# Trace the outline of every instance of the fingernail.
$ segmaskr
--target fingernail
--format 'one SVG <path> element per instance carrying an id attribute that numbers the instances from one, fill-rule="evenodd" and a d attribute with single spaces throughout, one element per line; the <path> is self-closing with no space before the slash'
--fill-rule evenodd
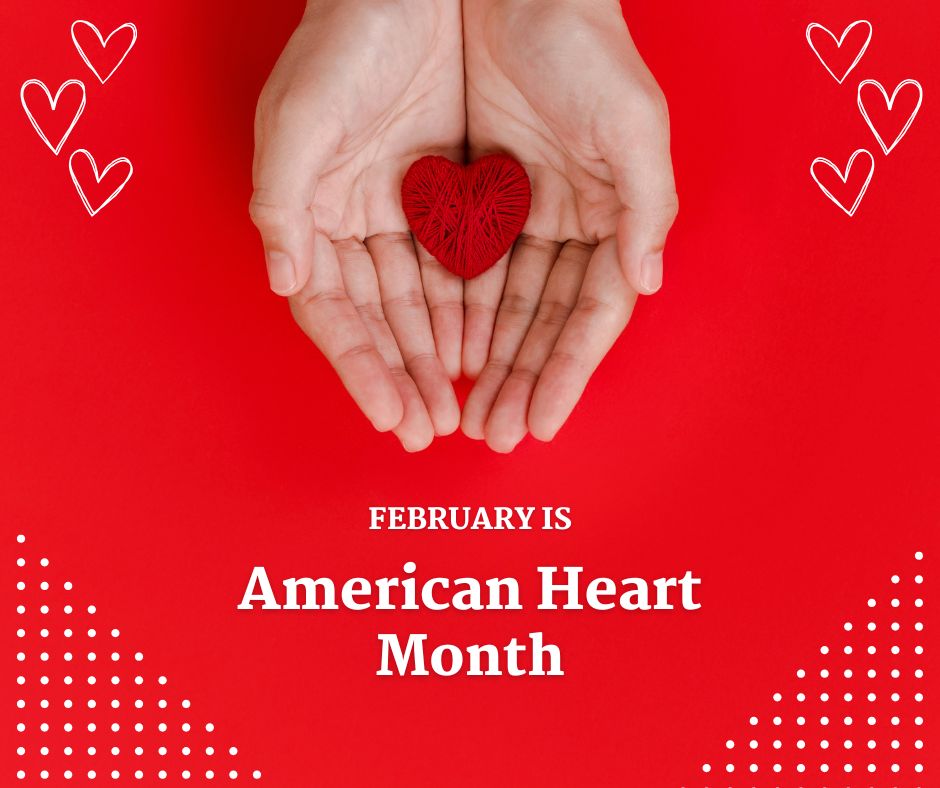
<path id="1" fill-rule="evenodd" d="M 644 293 L 649 294 L 655 293 L 662 286 L 663 270 L 663 258 L 662 253 L 654 253 L 645 255 L 641 263 L 640 278 L 640 284 Z"/>
<path id="2" fill-rule="evenodd" d="M 289 255 L 278 251 L 268 251 L 265 255 L 271 290 L 277 294 L 284 295 L 290 292 L 296 286 L 296 276 L 294 266 Z"/>

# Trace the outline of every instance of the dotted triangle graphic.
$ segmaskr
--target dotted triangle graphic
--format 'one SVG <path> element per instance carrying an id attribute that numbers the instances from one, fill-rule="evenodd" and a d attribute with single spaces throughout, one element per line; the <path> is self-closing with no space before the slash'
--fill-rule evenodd
<path id="1" fill-rule="evenodd" d="M 17 758 L 16 780 L 0 778 L 2 784 L 103 780 L 153 783 L 158 781 L 261 780 L 261 770 L 244 766 L 237 747 L 221 738 L 212 721 L 205 719 L 167 678 L 150 667 L 143 653 L 126 646 L 119 629 L 104 621 L 96 606 L 82 599 L 70 580 L 61 580 L 61 573 L 51 571 L 49 558 L 34 556 L 22 534 L 17 537 L 16 630 L 17 704 L 15 743 Z"/>
<path id="2" fill-rule="evenodd" d="M 699 768 L 705 784 L 790 785 L 816 784 L 863 785 L 913 785 L 940 784 L 926 775 L 923 756 L 924 694 L 924 644 L 922 552 L 918 552 L 903 574 L 896 574 L 851 617 L 844 622 L 842 629 L 793 671 L 789 679 L 778 686 L 761 710 L 750 717 L 742 734 L 728 740 Z"/>

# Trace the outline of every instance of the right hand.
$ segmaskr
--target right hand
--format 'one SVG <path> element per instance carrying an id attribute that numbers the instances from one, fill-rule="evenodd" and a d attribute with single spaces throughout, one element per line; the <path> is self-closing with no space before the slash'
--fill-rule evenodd
<path id="1" fill-rule="evenodd" d="M 345 387 L 378 431 L 393 430 L 407 451 L 426 449 L 434 436 L 453 432 L 460 422 L 459 408 L 450 378 L 459 377 L 463 318 L 463 284 L 414 243 L 401 207 L 400 184 L 407 167 L 420 156 L 437 153 L 459 161 L 466 137 L 460 0 L 310 0 L 303 18 L 280 57 L 260 97 L 256 117 L 251 216 L 262 235 L 271 289 L 288 298 L 294 319 L 334 366 Z"/>

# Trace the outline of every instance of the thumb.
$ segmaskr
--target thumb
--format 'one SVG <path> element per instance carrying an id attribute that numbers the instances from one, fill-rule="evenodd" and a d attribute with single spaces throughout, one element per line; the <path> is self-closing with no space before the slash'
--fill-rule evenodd
<path id="1" fill-rule="evenodd" d="M 669 126 L 665 103 L 660 93 L 648 97 L 619 123 L 620 131 L 611 135 L 606 157 L 612 169 L 615 187 L 623 209 L 617 225 L 617 245 L 621 266 L 628 281 L 638 293 L 653 294 L 661 287 L 663 275 L 663 251 L 668 233 L 677 215 L 678 207 L 669 142 Z"/>
<path id="2" fill-rule="evenodd" d="M 281 296 L 288 296 L 300 291 L 309 279 L 313 267 L 315 226 L 312 213 L 302 205 L 289 200 L 283 195 L 264 187 L 257 187 L 253 192 L 249 206 L 249 215 L 261 234 L 270 286 L 272 291 Z"/>
<path id="3" fill-rule="evenodd" d="M 314 259 L 315 217 L 312 208 L 319 175 L 338 143 L 338 132 L 326 113 L 319 112 L 320 104 L 314 95 L 302 103 L 295 99 L 268 99 L 267 91 L 263 91 L 256 116 L 253 173 L 254 190 L 249 205 L 249 213 L 262 238 L 271 289 L 279 295 L 289 296 L 302 289 L 310 277 Z"/>
<path id="4" fill-rule="evenodd" d="M 663 252 L 667 235 L 677 214 L 677 202 L 674 194 L 651 197 L 647 203 L 627 207 L 619 217 L 617 229 L 617 241 L 619 257 L 626 279 L 639 294 L 652 294 L 659 290 L 663 280 Z"/>

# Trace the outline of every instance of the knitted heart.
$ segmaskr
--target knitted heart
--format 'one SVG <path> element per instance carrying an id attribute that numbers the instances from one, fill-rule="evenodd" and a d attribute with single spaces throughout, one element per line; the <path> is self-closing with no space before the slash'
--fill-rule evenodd
<path id="1" fill-rule="evenodd" d="M 511 246 L 522 230 L 530 209 L 531 189 L 524 167 L 504 153 L 484 156 L 466 167 L 439 156 L 426 156 L 414 162 L 405 174 L 402 185 L 402 207 L 415 237 L 448 270 L 467 279 L 473 278 L 493 266 Z"/>

